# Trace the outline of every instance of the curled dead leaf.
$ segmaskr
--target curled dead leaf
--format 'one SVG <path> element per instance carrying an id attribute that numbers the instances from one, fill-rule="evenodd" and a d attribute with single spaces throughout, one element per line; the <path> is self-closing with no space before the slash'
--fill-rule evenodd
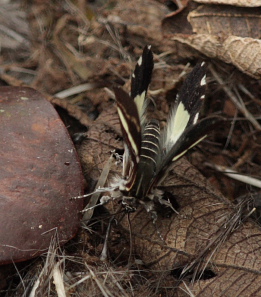
<path id="1" fill-rule="evenodd" d="M 184 35 L 178 35 L 173 37 L 172 39 L 188 45 L 197 50 L 201 52 L 207 56 L 211 58 L 217 58 L 224 61 L 226 63 L 230 63 L 237 67 L 241 71 L 257 79 L 261 79 L 261 41 L 257 39 L 249 38 L 244 38 L 236 36 L 229 36 L 226 38 L 222 38 L 214 35 L 204 34 L 199 34 L 190 36 Z"/>

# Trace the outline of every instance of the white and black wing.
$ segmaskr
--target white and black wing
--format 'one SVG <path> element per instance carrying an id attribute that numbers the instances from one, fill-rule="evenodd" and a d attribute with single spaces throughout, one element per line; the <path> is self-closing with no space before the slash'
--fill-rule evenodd
<path id="1" fill-rule="evenodd" d="M 176 161 L 184 155 L 189 150 L 198 144 L 203 140 L 218 126 L 223 122 L 223 118 L 216 116 L 206 118 L 200 121 L 194 125 L 189 126 L 182 134 L 168 153 L 163 159 L 160 164 L 155 175 L 155 178 L 153 179 L 149 190 L 163 179 L 167 174 L 173 162 Z"/>
<path id="2" fill-rule="evenodd" d="M 120 121 L 123 137 L 124 143 L 123 166 L 123 177 L 126 181 L 126 183 L 129 183 L 129 179 L 134 180 L 136 175 L 137 168 L 139 161 L 140 157 L 141 145 L 141 129 L 139 117 L 137 108 L 135 103 L 131 97 L 121 88 L 118 87 L 114 89 L 117 105 L 117 109 Z M 125 188 L 120 189 L 125 191 Z M 131 185 L 133 182 L 131 180 Z"/>
<path id="3" fill-rule="evenodd" d="M 171 149 L 176 142 L 189 126 L 193 125 L 197 122 L 200 109 L 205 98 L 206 80 L 206 62 L 201 63 L 196 65 L 186 79 L 182 87 L 177 96 L 169 116 L 166 127 L 163 134 L 162 143 L 162 147 L 167 155 Z"/>
<path id="4" fill-rule="evenodd" d="M 148 100 L 146 100 L 147 91 L 151 80 L 153 68 L 154 67 L 153 56 L 151 49 L 151 46 L 145 46 L 142 55 L 139 59 L 137 63 L 134 71 L 132 75 L 131 84 L 131 96 L 136 104 L 140 120 L 141 126 L 144 126 L 146 121 L 146 109 L 148 104 Z"/>
<path id="5" fill-rule="evenodd" d="M 195 67 L 186 79 L 177 97 L 169 118 L 165 130 L 161 139 L 162 155 L 162 159 L 159 161 L 154 179 L 151 184 L 150 189 L 161 180 L 167 174 L 168 170 L 172 163 L 181 157 L 190 149 L 199 143 L 208 136 L 208 135 L 215 127 L 219 125 L 222 120 L 221 118 L 216 116 L 204 119 L 197 123 L 199 112 L 205 98 L 206 82 L 206 66 L 205 61 L 196 65 Z"/>
<path id="6" fill-rule="evenodd" d="M 122 88 L 115 88 L 114 90 L 117 104 L 117 108 L 120 120 L 125 146 L 125 150 L 123 158 L 123 176 L 127 179 L 125 187 L 127 191 L 132 188 L 134 182 L 135 182 L 138 164 L 140 160 L 140 156 L 142 148 L 142 132 L 144 129 L 146 122 L 146 109 L 147 105 L 146 96 L 151 79 L 153 67 L 153 55 L 150 46 L 146 46 L 143 51 L 142 55 L 138 61 L 131 79 L 131 90 L 130 97 Z"/>
<path id="7" fill-rule="evenodd" d="M 141 146 L 141 130 L 139 117 L 137 108 L 134 102 L 126 92 L 122 88 L 118 87 L 114 89 L 115 95 L 117 103 L 117 109 L 120 120 L 123 136 L 125 143 L 126 143 L 131 156 L 132 161 L 135 163 L 139 163 L 139 158 Z"/>

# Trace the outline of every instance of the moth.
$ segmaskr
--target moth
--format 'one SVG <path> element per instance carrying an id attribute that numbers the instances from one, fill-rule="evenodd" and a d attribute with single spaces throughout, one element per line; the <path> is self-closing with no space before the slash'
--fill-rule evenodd
<path id="1" fill-rule="evenodd" d="M 147 211 L 151 213 L 152 217 L 156 218 L 155 203 L 159 203 L 169 207 L 175 211 L 170 203 L 164 199 L 164 195 L 158 187 L 169 172 L 173 163 L 181 157 L 190 149 L 206 138 L 213 128 L 220 122 L 220 118 L 214 117 L 204 119 L 198 122 L 199 112 L 205 98 L 206 80 L 206 66 L 205 62 L 196 65 L 186 79 L 181 89 L 178 94 L 169 114 L 165 129 L 161 132 L 159 120 L 149 118 L 147 111 L 149 100 L 147 97 L 148 88 L 151 81 L 152 73 L 154 65 L 153 58 L 153 54 L 150 46 L 145 46 L 142 55 L 137 63 L 131 79 L 131 90 L 129 94 L 120 87 L 115 87 L 114 89 L 118 112 L 124 143 L 124 153 L 122 159 L 122 177 L 111 184 L 111 187 L 105 188 L 99 188 L 93 193 L 110 191 L 112 196 L 103 196 L 100 200 L 100 205 L 104 204 L 109 200 L 119 198 L 127 211 L 134 211 L 139 204 L 143 205 Z M 97 194 L 95 199 L 92 197 L 88 210 L 92 211 L 98 198 Z M 86 215 L 86 219 L 91 217 Z M 108 175 L 103 172 L 102 175 Z"/>
<path id="2" fill-rule="evenodd" d="M 217 125 L 218 121 L 217 117 L 208 118 L 198 122 L 199 112 L 205 98 L 206 80 L 206 63 L 204 62 L 197 64 L 185 81 L 175 100 L 170 112 L 165 130 L 161 131 L 159 121 L 155 119 L 150 119 L 147 114 L 147 108 L 150 100 L 146 97 L 151 78 L 154 65 L 152 52 L 150 46 L 146 46 L 143 51 L 142 55 L 138 61 L 131 79 L 131 90 L 129 94 L 119 87 L 114 88 L 117 105 L 117 109 L 123 136 L 124 144 L 123 165 L 122 178 L 118 184 L 118 188 L 126 204 L 143 204 L 148 212 L 153 211 L 155 201 L 169 205 L 162 198 L 161 192 L 157 191 L 157 187 L 169 172 L 173 162 L 177 160 L 181 157 L 190 149 L 206 138 L 210 131 Z"/>

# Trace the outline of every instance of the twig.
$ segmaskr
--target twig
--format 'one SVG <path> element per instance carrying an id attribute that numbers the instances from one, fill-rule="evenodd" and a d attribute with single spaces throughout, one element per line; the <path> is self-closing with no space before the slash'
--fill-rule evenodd
<path id="1" fill-rule="evenodd" d="M 231 90 L 227 87 L 225 83 L 215 70 L 213 66 L 210 66 L 209 68 L 213 76 L 216 80 L 222 87 L 232 101 L 235 105 L 242 113 L 253 125 L 257 130 L 261 131 L 261 127 L 258 122 L 251 113 L 247 110 L 245 106 L 238 101 L 236 97 Z"/>
<path id="2" fill-rule="evenodd" d="M 227 176 L 234 179 L 245 183 L 256 187 L 261 188 L 261 180 L 254 178 L 249 176 L 243 175 L 227 167 L 214 164 L 206 163 L 206 165 L 219 171 L 220 172 L 221 172 Z"/>

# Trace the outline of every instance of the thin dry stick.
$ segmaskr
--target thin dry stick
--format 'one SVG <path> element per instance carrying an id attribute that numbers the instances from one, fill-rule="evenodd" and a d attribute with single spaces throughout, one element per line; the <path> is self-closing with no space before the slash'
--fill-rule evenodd
<path id="1" fill-rule="evenodd" d="M 256 187 L 261 188 L 261 180 L 259 179 L 253 178 L 253 177 L 238 173 L 238 172 L 233 170 L 230 168 L 223 166 L 222 166 L 215 164 L 206 163 L 206 165 L 217 170 L 227 176 L 231 178 Z"/>
<path id="2" fill-rule="evenodd" d="M 214 69 L 213 65 L 212 67 L 211 65 L 209 68 L 213 76 L 216 80 L 222 87 L 232 101 L 236 106 L 243 114 L 253 125 L 257 130 L 261 131 L 261 127 L 258 122 L 254 117 L 246 108 L 244 105 L 240 104 L 236 97 L 231 90 L 227 87 L 225 83 Z"/>
<path id="3" fill-rule="evenodd" d="M 94 211 L 94 207 L 97 203 L 100 197 L 100 194 L 102 194 L 98 191 L 96 191 L 97 189 L 104 186 L 107 180 L 112 164 L 113 160 L 113 156 L 111 155 L 105 166 L 97 183 L 94 193 L 91 198 L 90 201 L 87 206 L 87 210 L 82 219 L 82 221 L 89 221 L 92 217 Z"/>
<path id="4" fill-rule="evenodd" d="M 94 272 L 91 270 L 89 266 L 88 267 L 89 271 L 93 279 L 96 283 L 104 297 L 109 297 L 113 295 L 109 294 L 111 295 L 106 294 L 110 292 L 106 292 L 107 290 L 107 289 L 103 283 L 101 282 L 100 281 L 96 276 Z"/>
<path id="5" fill-rule="evenodd" d="M 255 99 L 255 95 L 254 97 L 247 88 L 241 84 L 238 84 L 239 89 L 244 93 L 253 101 L 260 106 L 261 106 L 261 100 L 256 98 Z"/>

